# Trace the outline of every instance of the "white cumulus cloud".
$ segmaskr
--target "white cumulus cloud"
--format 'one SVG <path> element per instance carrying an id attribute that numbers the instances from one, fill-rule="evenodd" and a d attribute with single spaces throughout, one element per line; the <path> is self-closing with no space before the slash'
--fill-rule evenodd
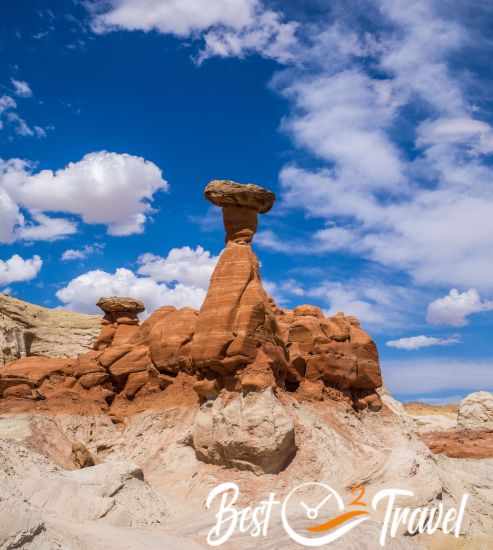
<path id="1" fill-rule="evenodd" d="M 457 344 L 461 341 L 459 337 L 439 338 L 422 335 L 409 337 L 392 340 L 386 342 L 387 347 L 406 350 L 417 350 L 422 348 L 426 348 L 434 346 L 445 346 Z"/>
<path id="2" fill-rule="evenodd" d="M 145 254 L 139 257 L 138 261 L 140 265 L 138 272 L 139 274 L 149 276 L 157 282 L 171 282 L 178 281 L 186 285 L 204 289 L 208 288 L 210 278 L 217 262 L 218 258 L 213 256 L 199 245 L 195 250 L 189 247 L 177 248 L 172 249 L 165 258 L 151 254 Z"/>
<path id="3" fill-rule="evenodd" d="M 28 223 L 24 222 L 23 218 L 21 218 L 20 224 L 16 231 L 17 238 L 28 241 L 52 241 L 77 233 L 77 224 L 67 219 L 51 217 L 41 213 L 33 213 L 32 216 L 33 221 Z"/>
<path id="4" fill-rule="evenodd" d="M 22 219 L 18 205 L 12 199 L 9 194 L 0 187 L 0 242 L 7 243 L 11 242 L 15 240 L 14 233 L 14 228 Z M 1 168 L 1 161 L 0 163 L 0 170 Z"/>
<path id="5" fill-rule="evenodd" d="M 188 247 L 171 250 L 166 258 L 147 254 L 139 258 L 140 267 L 138 274 L 126 268 L 117 268 L 113 274 L 100 270 L 93 270 L 76 277 L 55 294 L 68 309 L 90 313 L 99 313 L 95 303 L 103 296 L 128 296 L 140 299 L 145 303 L 147 314 L 159 307 L 166 305 L 200 308 L 205 297 L 210 275 L 218 259 L 199 246 L 195 250 Z"/>
<path id="6" fill-rule="evenodd" d="M 158 283 L 149 277 L 139 277 L 129 269 L 119 268 L 113 273 L 98 270 L 90 271 L 73 279 L 68 285 L 57 292 L 55 296 L 69 309 L 76 311 L 90 313 L 101 313 L 95 305 L 101 296 L 128 296 L 142 300 L 146 307 L 146 312 L 149 313 L 161 306 L 168 305 L 179 307 L 191 306 L 199 309 L 206 295 L 203 289 L 177 284 L 171 287 L 163 283 Z"/>
<path id="7" fill-rule="evenodd" d="M 80 250 L 74 249 L 68 249 L 63 252 L 61 259 L 62 261 L 66 261 L 81 260 L 86 258 L 87 257 L 87 253 L 85 249 Z"/>
<path id="8" fill-rule="evenodd" d="M 198 57 L 199 62 L 213 56 L 226 57 L 240 57 L 255 52 L 282 62 L 292 60 L 297 41 L 295 36 L 298 25 L 293 22 L 284 22 L 281 13 L 267 8 L 261 0 L 208 0 L 206 9 L 202 0 L 115 0 L 103 1 L 97 0 L 91 3 L 86 4 L 92 15 L 92 28 L 97 33 L 104 33 L 118 30 L 137 31 L 155 31 L 180 37 L 202 37 L 204 46 Z"/>
<path id="9" fill-rule="evenodd" d="M 111 0 L 107 2 L 94 2 L 90 7 L 94 14 L 93 23 L 93 29 L 97 32 L 106 32 L 117 29 L 124 30 L 140 30 L 147 31 L 156 30 L 162 33 L 174 34 L 180 36 L 187 36 L 197 31 L 202 31 L 216 25 L 221 25 L 238 29 L 250 24 L 259 0 L 208 0 L 206 10 L 202 0 Z"/>
<path id="10" fill-rule="evenodd" d="M 443 325 L 448 325 L 460 327 L 468 324 L 468 317 L 473 314 L 493 310 L 493 301 L 483 301 L 475 288 L 461 293 L 458 289 L 451 289 L 449 294 L 430 303 L 427 312 L 427 320 L 430 324 Z"/>
<path id="11" fill-rule="evenodd" d="M 0 286 L 7 285 L 13 283 L 27 281 L 34 279 L 39 272 L 43 263 L 39 255 L 35 255 L 30 259 L 24 259 L 16 254 L 7 260 L 0 260 Z"/>
<path id="12" fill-rule="evenodd" d="M 0 162 L 0 215 L 5 210 L 6 218 L 0 225 L 0 242 L 11 242 L 18 238 L 52 238 L 58 236 L 74 233 L 75 223 L 59 218 L 48 218 L 45 213 L 56 212 L 79 216 L 86 224 L 105 224 L 109 234 L 119 236 L 142 233 L 146 222 L 152 212 L 151 202 L 158 191 L 166 191 L 169 185 L 163 178 L 162 172 L 155 164 L 140 157 L 103 151 L 87 154 L 78 162 L 69 163 L 65 168 L 56 171 L 44 170 L 35 173 L 27 162 L 16 159 Z M 34 223 L 26 225 L 19 211 L 21 207 L 31 212 Z"/>
<path id="13" fill-rule="evenodd" d="M 292 136 L 297 144 L 307 148 L 322 159 L 337 163 L 332 175 L 336 183 L 347 188 L 349 192 L 362 187 L 379 190 L 405 185 L 403 166 L 398 149 L 384 131 L 392 122 L 399 103 L 393 96 L 394 92 L 388 81 L 374 80 L 358 69 L 342 71 L 334 75 L 324 75 L 297 79 L 281 91 L 295 104 L 298 113 L 285 121 L 284 127 Z"/>
<path id="14" fill-rule="evenodd" d="M 269 10 L 258 10 L 252 23 L 239 30 L 224 27 L 213 29 L 206 33 L 204 37 L 205 45 L 198 57 L 198 61 L 201 62 L 210 57 L 237 57 L 241 58 L 252 53 L 258 53 L 265 57 L 274 59 L 281 63 L 287 63 L 295 59 L 298 44 L 296 36 L 298 25 L 293 22 L 284 22 L 280 13 Z"/>

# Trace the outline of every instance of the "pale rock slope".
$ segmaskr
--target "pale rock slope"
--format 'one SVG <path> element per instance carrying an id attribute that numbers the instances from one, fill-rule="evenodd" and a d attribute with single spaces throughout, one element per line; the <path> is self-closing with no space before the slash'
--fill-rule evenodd
<path id="1" fill-rule="evenodd" d="M 60 309 L 52 309 L 40 307 L 4 294 L 0 294 L 0 367 L 13 360 L 28 356 L 71 357 L 90 349 L 100 330 L 100 317 L 86 315 Z"/>

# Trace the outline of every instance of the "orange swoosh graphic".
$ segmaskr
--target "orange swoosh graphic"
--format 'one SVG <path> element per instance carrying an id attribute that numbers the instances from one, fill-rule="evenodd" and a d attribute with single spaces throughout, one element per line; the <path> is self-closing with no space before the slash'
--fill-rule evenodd
<path id="1" fill-rule="evenodd" d="M 368 515 L 368 512 L 364 511 L 351 511 L 340 515 L 322 524 L 308 528 L 306 529 L 312 532 L 320 532 L 329 530 L 340 525 L 348 520 L 358 516 Z"/>

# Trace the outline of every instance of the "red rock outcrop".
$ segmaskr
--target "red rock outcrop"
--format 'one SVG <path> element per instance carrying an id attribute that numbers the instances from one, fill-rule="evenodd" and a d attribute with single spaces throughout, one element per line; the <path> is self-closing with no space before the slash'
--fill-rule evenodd
<path id="1" fill-rule="evenodd" d="M 421 438 L 434 454 L 444 454 L 451 458 L 459 458 L 480 459 L 493 458 L 493 430 L 476 430 L 457 429 L 438 432 L 437 431 L 421 434 Z"/>
<path id="2" fill-rule="evenodd" d="M 210 182 L 204 196 L 222 209 L 226 236 L 226 246 L 212 275 L 208 292 L 201 309 L 161 307 L 140 325 L 138 315 L 145 310 L 144 304 L 136 299 L 119 297 L 101 298 L 98 304 L 104 313 L 101 331 L 93 350 L 74 359 L 29 358 L 15 362 L 0 371 L 0 398 L 33 402 L 54 399 L 82 400 L 115 410 L 129 402 L 161 393 L 170 386 L 181 392 L 186 384 L 194 389 L 200 400 L 214 399 L 222 390 L 245 393 L 262 391 L 268 388 L 295 392 L 299 399 L 321 400 L 337 394 L 353 402 L 355 409 L 380 410 L 381 402 L 375 390 L 382 385 L 377 348 L 356 318 L 340 313 L 328 318 L 317 306 L 301 305 L 292 310 L 278 308 L 262 287 L 258 260 L 251 246 L 257 227 L 257 214 L 269 212 L 275 200 L 274 194 L 256 185 L 241 185 L 226 180 Z"/>
<path id="3" fill-rule="evenodd" d="M 359 409 L 371 408 L 377 410 L 381 407 L 380 399 L 375 391 L 382 383 L 377 347 L 366 332 L 362 330 L 357 318 L 339 313 L 332 317 L 326 317 L 320 309 L 314 306 L 302 305 L 291 311 L 281 311 L 276 317 L 281 328 L 283 340 L 287 343 L 289 362 L 286 380 L 288 384 L 298 385 L 305 379 L 312 382 L 321 381 L 327 386 L 351 392 L 354 398 L 355 407 Z"/>

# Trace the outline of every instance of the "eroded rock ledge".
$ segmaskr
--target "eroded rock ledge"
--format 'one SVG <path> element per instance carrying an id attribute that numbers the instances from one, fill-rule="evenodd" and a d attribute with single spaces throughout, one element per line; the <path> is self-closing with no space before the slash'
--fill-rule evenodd
<path id="1" fill-rule="evenodd" d="M 443 454 L 451 458 L 459 458 L 480 459 L 493 458 L 493 430 L 472 430 L 461 429 L 457 430 L 428 432 L 421 435 L 422 439 L 434 454 Z"/>

